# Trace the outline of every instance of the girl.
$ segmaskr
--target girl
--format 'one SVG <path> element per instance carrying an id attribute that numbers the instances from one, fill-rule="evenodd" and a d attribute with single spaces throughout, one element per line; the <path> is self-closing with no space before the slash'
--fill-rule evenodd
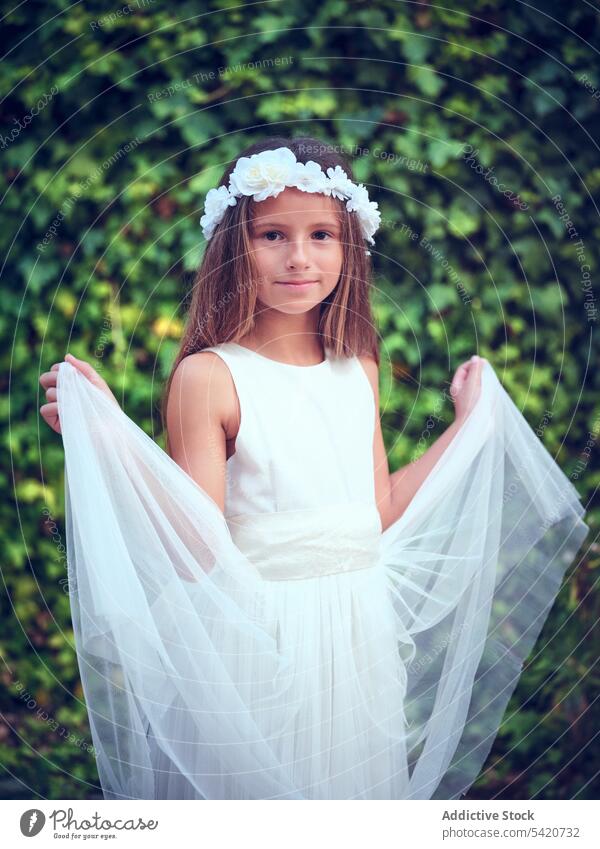
<path id="1" fill-rule="evenodd" d="M 41 414 L 64 439 L 67 542 L 76 647 L 105 798 L 453 799 L 465 793 L 481 771 L 508 702 L 568 567 L 588 531 L 576 492 L 504 391 L 489 363 L 475 356 L 456 370 L 451 387 L 456 419 L 422 457 L 390 475 L 378 416 L 378 347 L 369 304 L 370 251 L 380 214 L 341 156 L 315 139 L 274 139 L 247 149 L 208 194 L 201 224 L 208 244 L 194 286 L 187 328 L 165 392 L 166 454 L 122 412 L 108 386 L 90 365 L 69 355 L 40 378 L 48 397 Z"/>

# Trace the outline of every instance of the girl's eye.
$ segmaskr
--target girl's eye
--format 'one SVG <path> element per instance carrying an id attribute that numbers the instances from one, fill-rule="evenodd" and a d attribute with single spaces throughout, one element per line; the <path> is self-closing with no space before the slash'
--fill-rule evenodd
<path id="1" fill-rule="evenodd" d="M 275 235 L 283 235 L 278 231 L 269 231 L 264 233 L 262 237 L 270 241 L 275 241 L 269 238 L 270 236 Z M 326 231 L 315 231 L 315 235 L 323 235 L 332 238 L 332 234 L 331 234 Z M 318 241 L 325 241 L 322 239 L 318 239 Z"/>

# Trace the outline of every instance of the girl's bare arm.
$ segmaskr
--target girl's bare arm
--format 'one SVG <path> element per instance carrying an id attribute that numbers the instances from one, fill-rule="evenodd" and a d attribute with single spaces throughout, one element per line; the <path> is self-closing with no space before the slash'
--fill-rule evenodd
<path id="1" fill-rule="evenodd" d="M 360 361 L 368 376 L 375 398 L 375 429 L 373 449 L 375 481 L 376 504 L 379 511 L 384 531 L 403 514 L 417 491 L 459 430 L 478 399 L 481 382 L 481 371 L 484 360 L 480 358 L 462 364 L 456 371 L 452 382 L 451 393 L 455 406 L 455 419 L 421 457 L 390 474 L 379 414 L 379 376 L 377 364 L 372 357 L 360 357 Z"/>
<path id="2" fill-rule="evenodd" d="M 231 374 L 222 359 L 211 351 L 188 355 L 178 366 L 173 376 L 167 406 L 167 425 L 170 454 L 173 460 L 224 510 L 226 486 L 226 464 L 228 443 L 235 438 L 239 424 L 239 406 Z"/>

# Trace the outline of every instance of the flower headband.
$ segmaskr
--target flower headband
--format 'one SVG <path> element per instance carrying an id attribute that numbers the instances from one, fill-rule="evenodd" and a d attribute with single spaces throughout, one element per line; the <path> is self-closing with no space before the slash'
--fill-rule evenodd
<path id="1" fill-rule="evenodd" d="M 369 200 L 368 193 L 364 185 L 353 183 L 339 165 L 327 169 L 327 176 L 315 161 L 298 162 L 294 153 L 287 146 L 273 150 L 266 150 L 248 157 L 240 157 L 229 179 L 229 187 L 223 186 L 209 190 L 206 197 L 203 216 L 200 221 L 207 242 L 223 218 L 227 207 L 235 205 L 237 197 L 252 196 L 255 201 L 262 201 L 269 197 L 276 197 L 287 187 L 294 187 L 307 192 L 317 192 L 346 201 L 346 210 L 357 212 L 363 236 L 370 244 L 374 244 L 373 236 L 379 227 L 381 218 L 377 203 Z"/>

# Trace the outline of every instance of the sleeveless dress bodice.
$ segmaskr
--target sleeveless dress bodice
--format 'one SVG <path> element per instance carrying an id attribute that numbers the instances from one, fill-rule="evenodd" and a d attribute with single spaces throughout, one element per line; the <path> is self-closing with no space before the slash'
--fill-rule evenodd
<path id="1" fill-rule="evenodd" d="M 374 394 L 366 373 L 357 357 L 336 357 L 326 348 L 324 361 L 314 366 L 298 366 L 274 360 L 235 343 L 227 342 L 204 349 L 216 353 L 229 368 L 240 403 L 240 423 L 233 454 L 227 460 L 225 515 L 227 519 L 241 515 L 359 504 L 375 504 L 373 449 L 375 414 Z"/>

